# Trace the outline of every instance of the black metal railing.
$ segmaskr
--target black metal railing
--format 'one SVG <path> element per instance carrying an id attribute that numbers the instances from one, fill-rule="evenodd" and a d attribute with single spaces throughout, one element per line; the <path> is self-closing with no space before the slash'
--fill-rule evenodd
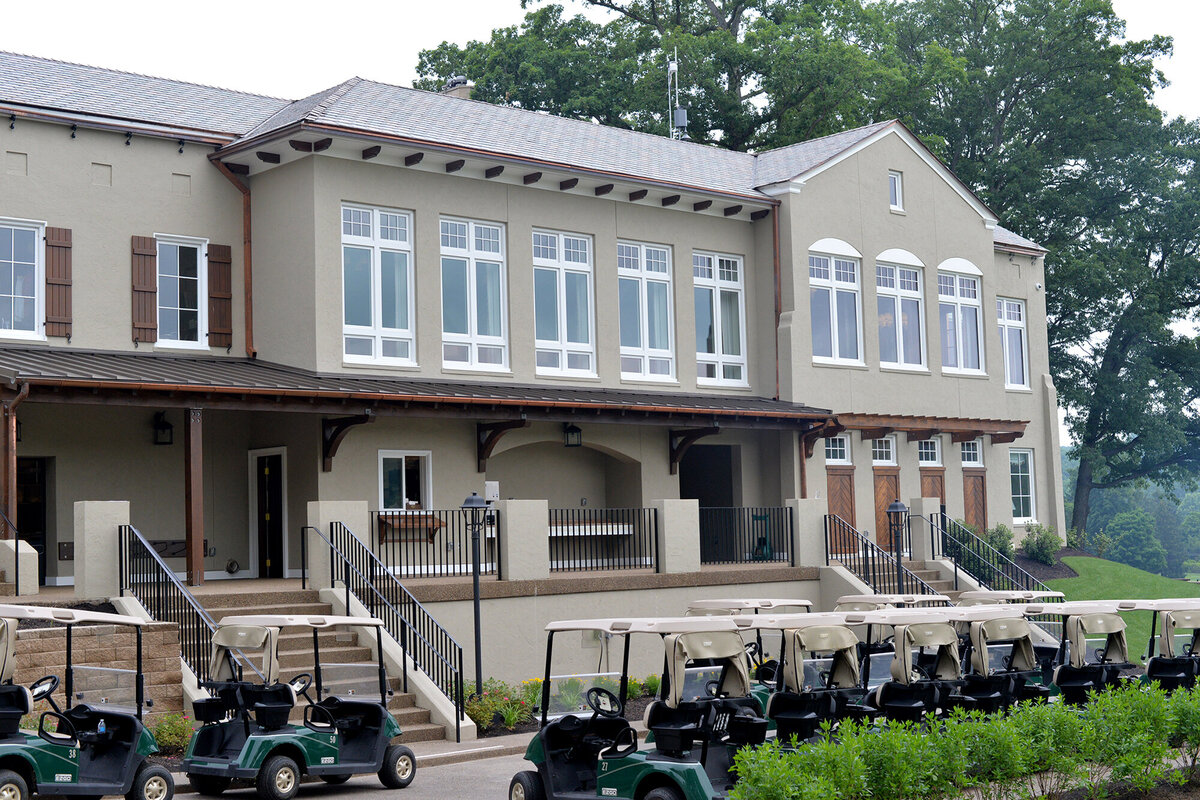
<path id="1" fill-rule="evenodd" d="M 793 538 L 793 520 L 791 509 L 786 507 L 701 507 L 699 513 L 700 559 L 702 564 L 736 564 L 766 562 L 782 562 L 794 565 Z"/>
<path id="2" fill-rule="evenodd" d="M 551 572 L 603 570 L 658 570 L 657 517 L 656 508 L 606 509 L 570 508 L 566 509 L 549 509 L 549 556 Z"/>
<path id="3" fill-rule="evenodd" d="M 151 544 L 137 529 L 130 525 L 120 525 L 119 530 L 118 564 L 121 596 L 131 595 L 138 600 L 154 620 L 177 623 L 181 656 L 200 682 L 208 680 L 212 637 L 216 625 L 213 619 L 178 578 Z"/>
<path id="4" fill-rule="evenodd" d="M 371 513 L 372 547 L 379 560 L 395 574 L 403 578 L 432 577 L 459 577 L 472 575 L 471 551 L 472 539 L 469 523 L 461 509 L 446 510 L 380 511 Z M 487 509 L 485 523 L 480 532 L 480 575 L 499 575 L 499 559 L 500 513 L 494 509 Z"/>
<path id="5" fill-rule="evenodd" d="M 958 589 L 958 570 L 962 571 L 969 575 L 985 589 L 996 590 L 1022 590 L 1049 591 L 1049 587 L 1018 565 L 1011 559 L 970 530 L 944 513 L 930 514 L 927 521 L 930 528 L 932 552 L 935 558 L 940 557 L 952 561 L 955 567 L 955 588 Z"/>
<path id="6" fill-rule="evenodd" d="M 836 560 L 867 584 L 875 593 L 941 594 L 902 564 L 897 562 L 895 555 L 884 550 L 848 523 L 836 515 L 826 515 L 824 527 L 827 565 Z"/>
<path id="7" fill-rule="evenodd" d="M 14 571 L 13 578 L 14 592 L 17 596 L 21 594 L 20 573 L 20 558 L 21 552 L 20 548 L 21 538 L 19 531 L 15 525 L 3 510 L 0 510 L 0 520 L 4 527 L 4 534 L 2 538 L 10 538 L 14 540 Z M 42 553 L 37 553 L 39 559 L 44 557 Z"/>
<path id="8" fill-rule="evenodd" d="M 408 659 L 412 660 L 414 667 L 429 677 L 443 694 L 454 704 L 456 741 L 461 741 L 461 722 L 465 717 L 463 663 L 463 649 L 400 582 L 392 571 L 372 552 L 370 548 L 342 523 L 333 522 L 328 536 L 315 527 L 305 526 L 301 531 L 302 538 L 310 531 L 316 534 L 328 549 L 331 586 L 341 580 L 346 596 L 346 612 L 350 614 L 350 596 L 357 598 L 372 616 L 383 621 L 386 630 L 399 645 L 406 658 L 402 658 L 402 676 L 404 691 L 408 690 Z M 307 574 L 308 563 L 305 559 L 301 570 Z"/>

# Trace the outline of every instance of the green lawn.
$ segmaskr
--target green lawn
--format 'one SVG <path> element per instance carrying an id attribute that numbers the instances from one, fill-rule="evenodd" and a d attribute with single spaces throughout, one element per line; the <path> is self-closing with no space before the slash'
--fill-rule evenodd
<path id="1" fill-rule="evenodd" d="M 1063 592 L 1068 600 L 1130 599 L 1148 599 L 1174 597 L 1200 597 L 1200 584 L 1193 584 L 1161 576 L 1119 563 L 1091 557 L 1067 557 L 1062 560 L 1078 573 L 1078 577 L 1047 581 L 1050 588 Z M 1144 654 L 1150 630 L 1150 611 L 1139 611 L 1124 614 L 1128 624 L 1127 635 L 1131 658 L 1135 659 Z"/>

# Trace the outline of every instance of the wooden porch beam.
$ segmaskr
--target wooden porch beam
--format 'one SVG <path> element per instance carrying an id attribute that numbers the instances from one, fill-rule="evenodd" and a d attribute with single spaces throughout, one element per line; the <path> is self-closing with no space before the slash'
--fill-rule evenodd
<path id="1" fill-rule="evenodd" d="M 939 431 L 935 429 L 922 429 L 920 430 L 911 430 L 907 432 L 907 441 L 911 443 L 912 442 L 923 441 L 931 439 L 939 433 Z"/>
<path id="2" fill-rule="evenodd" d="M 528 427 L 529 422 L 523 414 L 520 419 L 489 423 L 477 423 L 476 439 L 477 453 L 477 471 L 481 473 L 486 472 L 487 461 L 500 439 L 511 430 Z"/>
<path id="3" fill-rule="evenodd" d="M 860 430 L 860 436 L 864 441 L 871 440 L 880 439 L 892 434 L 895 429 L 890 427 L 881 427 L 877 428 Z"/>
<path id="4" fill-rule="evenodd" d="M 331 472 L 333 459 L 346 435 L 352 427 L 373 422 L 376 417 L 375 413 L 369 410 L 363 414 L 334 418 L 322 418 L 322 443 L 323 455 L 322 472 Z"/>
<path id="5" fill-rule="evenodd" d="M 199 408 L 188 408 L 185 413 L 184 447 L 185 469 L 185 524 L 186 568 L 188 585 L 197 586 L 204 584 L 204 563 L 203 466 L 203 411 Z"/>
<path id="6" fill-rule="evenodd" d="M 689 448 L 697 441 L 702 438 L 718 434 L 722 431 L 717 424 L 710 427 L 675 430 L 669 431 L 669 454 L 670 474 L 674 475 L 678 473 L 679 464 Z"/>
<path id="7" fill-rule="evenodd" d="M 951 433 L 951 439 L 953 443 L 961 443 L 973 441 L 983 435 L 978 431 L 961 431 Z"/>

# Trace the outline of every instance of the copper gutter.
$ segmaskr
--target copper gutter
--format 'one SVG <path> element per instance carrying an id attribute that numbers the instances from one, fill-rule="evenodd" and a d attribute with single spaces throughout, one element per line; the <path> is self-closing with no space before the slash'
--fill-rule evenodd
<path id="1" fill-rule="evenodd" d="M 243 201 L 243 256 L 245 341 L 246 355 L 251 358 L 256 358 L 253 333 L 253 289 L 252 266 L 251 196 L 249 187 L 240 179 L 222 162 L 215 159 L 211 161 L 221 173 L 241 192 Z"/>

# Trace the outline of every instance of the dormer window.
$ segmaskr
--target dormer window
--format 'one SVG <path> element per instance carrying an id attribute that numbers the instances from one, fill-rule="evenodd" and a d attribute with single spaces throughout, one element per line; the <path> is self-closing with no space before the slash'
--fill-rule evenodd
<path id="1" fill-rule="evenodd" d="M 903 184 L 902 173 L 894 170 L 888 172 L 889 197 L 890 209 L 894 211 L 904 212 Z"/>

